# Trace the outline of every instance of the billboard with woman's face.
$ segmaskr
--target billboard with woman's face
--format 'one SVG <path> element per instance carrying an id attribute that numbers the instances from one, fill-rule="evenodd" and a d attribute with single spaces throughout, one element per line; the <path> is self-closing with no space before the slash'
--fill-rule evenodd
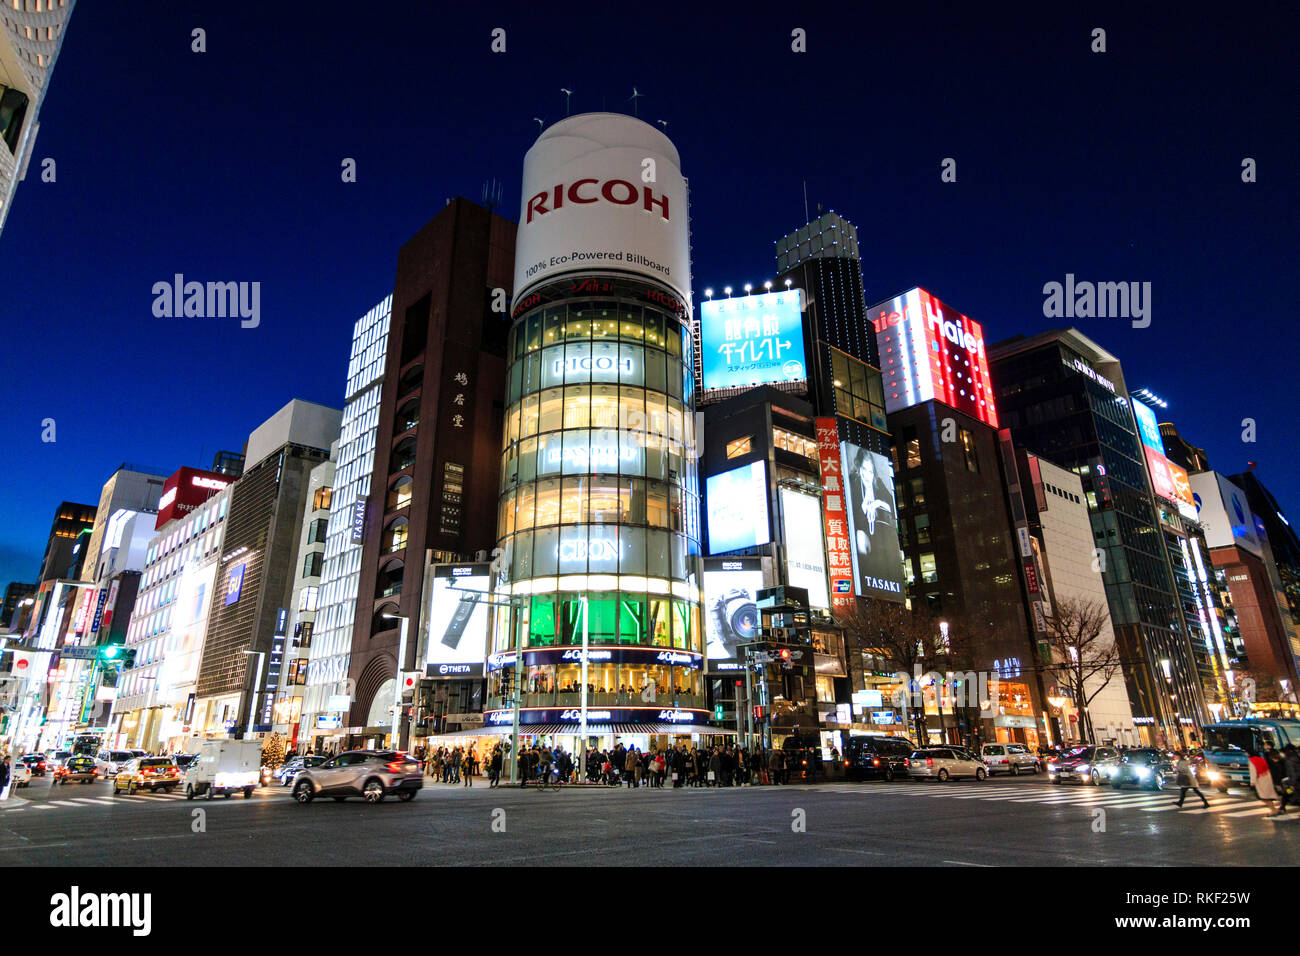
<path id="1" fill-rule="evenodd" d="M 904 600 L 903 579 L 903 556 L 899 545 L 897 508 L 895 502 L 892 463 L 883 456 L 846 442 L 840 447 L 844 470 L 843 483 L 846 509 L 848 513 L 854 569 L 859 595 L 900 601 Z"/>

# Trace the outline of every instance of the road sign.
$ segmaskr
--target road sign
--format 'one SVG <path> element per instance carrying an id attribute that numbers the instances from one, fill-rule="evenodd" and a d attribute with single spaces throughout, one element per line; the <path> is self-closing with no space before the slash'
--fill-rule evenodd
<path id="1" fill-rule="evenodd" d="M 62 658 L 69 659 L 94 660 L 98 655 L 98 648 L 94 645 L 89 645 L 85 646 L 66 646 L 60 649 L 59 653 Z"/>

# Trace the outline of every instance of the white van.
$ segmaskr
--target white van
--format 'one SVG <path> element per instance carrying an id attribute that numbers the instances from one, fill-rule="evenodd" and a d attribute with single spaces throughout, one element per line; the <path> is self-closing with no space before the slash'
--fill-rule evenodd
<path id="1" fill-rule="evenodd" d="M 237 791 L 243 791 L 245 798 L 251 798 L 254 788 L 259 785 L 262 753 L 262 743 L 258 740 L 203 739 L 198 745 L 197 756 L 188 766 L 184 775 L 184 791 L 187 799 L 203 796 L 207 799 L 212 799 L 219 795 L 228 796 Z"/>

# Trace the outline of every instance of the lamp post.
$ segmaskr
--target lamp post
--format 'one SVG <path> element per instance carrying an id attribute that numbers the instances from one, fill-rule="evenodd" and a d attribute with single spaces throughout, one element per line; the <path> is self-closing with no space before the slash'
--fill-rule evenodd
<path id="1" fill-rule="evenodd" d="M 589 637 L 589 596 L 585 591 L 582 598 L 583 610 L 581 674 L 580 699 L 580 748 L 579 781 L 585 776 L 588 727 L 588 659 Z"/>
<path id="2" fill-rule="evenodd" d="M 395 619 L 400 621 L 400 627 L 399 646 L 397 658 L 397 669 L 394 681 L 394 695 L 391 728 L 391 745 L 395 750 L 401 746 L 400 735 L 402 682 L 402 678 L 408 634 L 409 617 L 405 615 L 395 614 L 386 612 L 380 616 L 387 619 Z"/>
<path id="3" fill-rule="evenodd" d="M 244 739 L 250 739 L 253 731 L 257 700 L 257 693 L 261 678 L 263 664 L 266 652 L 247 650 L 242 650 L 243 655 L 256 655 L 258 659 L 257 671 L 253 685 L 250 691 L 250 704 L 248 725 Z"/>

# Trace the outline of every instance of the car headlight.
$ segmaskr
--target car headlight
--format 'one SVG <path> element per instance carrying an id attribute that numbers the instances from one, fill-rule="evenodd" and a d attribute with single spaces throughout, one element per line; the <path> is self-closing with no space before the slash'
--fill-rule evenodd
<path id="1" fill-rule="evenodd" d="M 1048 763 L 1047 767 L 1048 771 L 1053 773 L 1057 771 L 1058 767 L 1055 763 Z"/>
<path id="2" fill-rule="evenodd" d="M 1077 772 L 1082 773 L 1087 773 L 1090 769 L 1090 765 L 1087 763 L 1080 763 L 1076 768 Z"/>
<path id="3" fill-rule="evenodd" d="M 1136 775 L 1141 779 L 1144 779 L 1150 776 L 1151 772 L 1149 768 L 1140 767 L 1135 770 Z"/>

